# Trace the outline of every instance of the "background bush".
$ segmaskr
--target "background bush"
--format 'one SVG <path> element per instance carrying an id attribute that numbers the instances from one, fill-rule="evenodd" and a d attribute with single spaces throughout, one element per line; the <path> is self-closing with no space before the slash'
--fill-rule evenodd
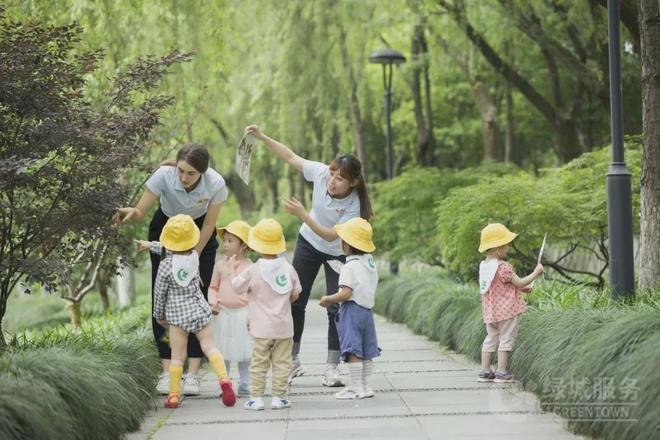
<path id="1" fill-rule="evenodd" d="M 475 280 L 480 255 L 477 251 L 480 231 L 486 224 L 493 222 L 503 223 L 519 235 L 510 256 L 516 266 L 523 272 L 532 271 L 544 234 L 548 233 L 548 247 L 558 251 L 574 247 L 598 262 L 598 269 L 586 277 L 570 272 L 578 269 L 566 260 L 559 263 L 568 280 L 587 282 L 600 287 L 604 286 L 607 254 L 600 245 L 604 245 L 607 235 L 605 176 L 611 160 L 611 146 L 584 154 L 564 166 L 542 170 L 536 175 L 502 163 L 487 163 L 481 166 L 457 171 L 448 169 L 412 168 L 394 179 L 376 184 L 374 190 L 375 217 L 374 222 L 374 238 L 382 256 L 395 261 L 411 259 L 445 267 L 465 280 Z M 639 137 L 626 138 L 626 162 L 633 175 L 633 214 L 635 231 L 639 231 L 639 180 L 641 161 L 641 145 Z"/>

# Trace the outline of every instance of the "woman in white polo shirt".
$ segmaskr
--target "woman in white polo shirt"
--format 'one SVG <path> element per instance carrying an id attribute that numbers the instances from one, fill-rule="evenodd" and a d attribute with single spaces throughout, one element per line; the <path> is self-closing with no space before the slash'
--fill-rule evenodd
<path id="1" fill-rule="evenodd" d="M 129 220 L 140 222 L 158 199 L 160 203 L 149 224 L 148 241 L 158 241 L 162 230 L 169 217 L 179 214 L 190 215 L 200 229 L 200 239 L 195 249 L 200 257 L 200 277 L 203 283 L 202 290 L 206 299 L 218 246 L 215 224 L 222 204 L 229 196 L 223 177 L 216 171 L 209 167 L 209 153 L 204 146 L 197 144 L 186 144 L 178 152 L 175 161 L 166 161 L 145 183 L 146 188 L 136 207 L 126 207 L 118 209 L 118 218 L 123 224 Z M 197 374 L 203 353 L 197 339 L 191 334 L 188 343 L 188 373 L 183 377 L 183 394 L 199 394 L 199 381 Z M 163 373 L 160 377 L 157 386 L 158 391 L 165 394 L 169 392 L 169 378 L 168 374 L 171 351 L 166 339 L 166 331 L 152 316 L 152 325 L 154 337 L 162 363 Z M 160 262 L 161 255 L 150 254 L 152 265 L 152 308 L 153 306 L 153 286 Z"/>
<path id="2" fill-rule="evenodd" d="M 328 165 L 321 163 L 307 160 L 297 155 L 288 147 L 262 133 L 256 125 L 250 125 L 245 131 L 261 141 L 282 160 L 301 172 L 306 180 L 313 183 L 312 210 L 308 213 L 300 202 L 294 199 L 285 200 L 285 210 L 303 220 L 294 252 L 293 265 L 300 278 L 302 291 L 298 300 L 291 305 L 294 324 L 293 366 L 291 378 L 302 374 L 302 367 L 298 357 L 305 319 L 305 310 L 313 283 L 322 264 L 325 271 L 327 294 L 335 294 L 338 289 L 339 265 L 332 262 L 344 262 L 345 258 L 342 253 L 340 239 L 332 227 L 355 217 L 370 219 L 373 213 L 359 160 L 351 155 L 339 156 Z M 340 358 L 340 345 L 334 318 L 338 310 L 338 305 L 327 307 L 328 319 L 328 349 L 327 364 L 322 384 L 326 386 L 343 386 L 338 369 Z"/>

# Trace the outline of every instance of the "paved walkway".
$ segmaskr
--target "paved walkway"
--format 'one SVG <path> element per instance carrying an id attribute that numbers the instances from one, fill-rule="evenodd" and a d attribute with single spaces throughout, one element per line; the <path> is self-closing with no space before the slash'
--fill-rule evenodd
<path id="1" fill-rule="evenodd" d="M 377 331 L 383 354 L 376 361 L 372 385 L 376 392 L 376 398 L 351 401 L 337 401 L 333 395 L 337 390 L 320 386 L 325 357 L 327 322 L 325 311 L 314 302 L 309 303 L 301 358 L 307 373 L 292 383 L 290 396 L 293 406 L 285 410 L 245 411 L 242 406 L 245 399 L 239 399 L 235 407 L 224 408 L 218 398 L 218 388 L 214 373 L 206 372 L 203 377 L 201 396 L 186 398 L 177 410 L 162 409 L 163 398 L 155 400 L 156 409 L 148 415 L 140 431 L 127 436 L 128 440 L 146 439 L 237 439 L 246 440 L 295 439 L 316 440 L 342 438 L 371 439 L 458 439 L 462 438 L 517 439 L 552 439 L 577 438 L 563 429 L 563 419 L 539 410 L 538 401 L 533 394 L 517 389 L 515 384 L 480 384 L 475 381 L 479 366 L 458 354 L 441 351 L 436 344 L 421 336 L 414 335 L 403 325 L 389 323 L 383 318 L 377 317 Z M 342 365 L 342 371 L 347 377 L 347 368 Z M 236 378 L 237 371 L 231 371 L 232 378 Z"/>

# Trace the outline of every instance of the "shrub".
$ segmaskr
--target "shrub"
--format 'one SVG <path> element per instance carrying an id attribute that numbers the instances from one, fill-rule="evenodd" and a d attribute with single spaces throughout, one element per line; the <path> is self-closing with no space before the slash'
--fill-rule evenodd
<path id="1" fill-rule="evenodd" d="M 513 248 L 510 254 L 515 266 L 523 273 L 533 270 L 544 233 L 548 233 L 549 246 L 557 249 L 566 248 L 572 251 L 579 249 L 602 261 L 600 269 L 596 271 L 585 271 L 586 278 L 575 275 L 577 269 L 563 263 L 561 258 L 543 261 L 566 280 L 587 282 L 598 287 L 604 287 L 603 273 L 607 267 L 608 257 L 606 249 L 607 223 L 605 176 L 610 160 L 609 147 L 585 154 L 561 167 L 544 171 L 540 178 L 526 173 L 520 173 L 483 180 L 470 186 L 453 189 L 436 207 L 437 232 L 433 240 L 442 252 L 443 261 L 447 267 L 467 280 L 476 278 L 480 256 L 477 251 L 481 229 L 488 223 L 496 222 L 505 224 L 520 236 L 512 244 Z M 627 163 L 634 176 L 640 176 L 641 150 L 638 138 L 628 138 L 627 143 Z M 637 220 L 634 226 L 638 231 L 639 195 L 639 179 L 633 178 L 633 217 Z"/>
<path id="2" fill-rule="evenodd" d="M 373 191 L 375 215 L 373 221 L 375 240 L 381 254 L 385 253 L 390 260 L 397 261 L 407 258 L 423 260 L 431 264 L 440 264 L 442 259 L 438 242 L 432 240 L 436 223 L 433 207 L 453 188 L 471 185 L 487 177 L 505 175 L 515 171 L 515 166 L 491 162 L 478 167 L 461 170 L 412 167 L 393 180 L 380 182 L 374 185 Z"/>
<path id="3" fill-rule="evenodd" d="M 8 350 L 0 357 L 0 384 L 6 391 L 0 399 L 0 438 L 13 439 L 34 438 L 113 439 L 138 428 L 147 409 L 152 405 L 154 385 L 159 367 L 158 359 L 149 337 L 148 324 L 149 308 L 145 305 L 105 317 L 98 317 L 87 320 L 79 331 L 65 326 L 28 331 L 10 339 Z"/>

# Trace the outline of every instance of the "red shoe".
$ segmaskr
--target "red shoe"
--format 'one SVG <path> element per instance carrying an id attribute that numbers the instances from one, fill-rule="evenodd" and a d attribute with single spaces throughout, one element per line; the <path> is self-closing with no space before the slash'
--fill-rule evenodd
<path id="1" fill-rule="evenodd" d="M 222 392 L 222 401 L 224 405 L 229 407 L 234 406 L 236 400 L 236 396 L 232 386 L 232 382 L 228 379 L 223 379 L 220 381 L 220 385 Z"/>
<path id="2" fill-rule="evenodd" d="M 166 400 L 164 406 L 165 408 L 174 409 L 178 408 L 178 407 L 180 403 L 180 399 L 179 395 L 169 395 Z"/>

